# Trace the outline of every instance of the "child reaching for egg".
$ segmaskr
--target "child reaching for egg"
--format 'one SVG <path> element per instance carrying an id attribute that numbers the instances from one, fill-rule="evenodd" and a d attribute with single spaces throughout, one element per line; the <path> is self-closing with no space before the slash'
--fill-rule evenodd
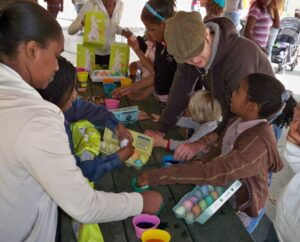
<path id="1" fill-rule="evenodd" d="M 218 121 L 220 121 L 222 112 L 220 103 L 214 98 L 212 96 L 210 92 L 205 90 L 202 90 L 195 93 L 191 98 L 189 102 L 188 110 L 191 117 L 181 117 L 178 121 L 176 125 L 180 127 L 187 128 L 194 130 L 194 132 L 192 136 L 186 140 L 165 139 L 161 136 L 157 135 L 154 136 L 154 145 L 160 147 L 166 148 L 170 150 L 174 150 L 182 144 L 194 142 L 198 140 L 207 134 L 213 131 L 218 125 Z"/>
<path id="2" fill-rule="evenodd" d="M 233 204 L 235 209 L 239 211 L 238 216 L 245 218 L 242 221 L 246 227 L 251 223 L 252 219 L 256 218 L 262 211 L 268 198 L 269 188 L 268 180 L 270 172 L 278 172 L 283 168 L 283 164 L 278 152 L 277 145 L 273 132 L 268 122 L 274 119 L 277 115 L 281 113 L 289 96 L 289 92 L 284 87 L 279 80 L 271 76 L 259 73 L 254 73 L 249 75 L 240 81 L 239 86 L 232 94 L 230 107 L 232 112 L 237 115 L 231 121 L 220 138 L 219 147 L 219 155 L 205 163 L 202 159 L 191 162 L 183 163 L 165 168 L 150 170 L 143 173 L 138 177 L 137 182 L 138 186 L 143 186 L 148 185 L 152 186 L 172 184 L 193 184 L 197 185 L 210 184 L 216 186 L 225 186 L 238 179 L 242 182 L 242 186 L 236 193 Z"/>

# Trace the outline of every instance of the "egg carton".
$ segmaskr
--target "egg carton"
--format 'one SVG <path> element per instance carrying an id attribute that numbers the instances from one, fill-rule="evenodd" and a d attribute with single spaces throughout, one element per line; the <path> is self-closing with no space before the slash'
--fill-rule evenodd
<path id="1" fill-rule="evenodd" d="M 128 167 L 132 167 L 136 169 L 141 169 L 141 167 L 145 165 L 149 159 L 152 153 L 153 145 L 154 142 L 152 138 L 146 135 L 137 132 L 132 130 L 129 130 L 133 138 L 133 143 L 132 143 L 135 149 L 133 154 L 129 159 L 125 161 L 125 163 Z M 115 152 L 120 149 L 118 137 L 110 130 L 111 129 L 105 128 L 103 136 L 103 140 L 100 144 L 100 152 L 104 154 L 108 155 Z"/>
<path id="2" fill-rule="evenodd" d="M 179 202 L 173 207 L 173 211 L 177 218 L 182 218 L 189 224 L 196 222 L 203 224 L 216 213 L 216 212 L 238 189 L 243 185 L 238 179 L 227 188 L 216 186 L 207 185 L 197 186 L 190 192 L 183 196 Z"/>

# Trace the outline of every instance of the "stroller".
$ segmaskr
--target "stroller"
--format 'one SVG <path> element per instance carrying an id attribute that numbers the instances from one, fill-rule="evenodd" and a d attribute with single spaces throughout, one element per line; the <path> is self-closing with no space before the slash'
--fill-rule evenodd
<path id="1" fill-rule="evenodd" d="M 293 17 L 286 17 L 281 20 L 280 27 L 278 34 L 272 49 L 271 58 L 271 62 L 278 64 L 277 68 L 275 69 L 275 73 L 283 73 L 283 71 L 289 67 L 292 72 L 296 66 L 298 62 L 299 50 L 300 39 L 299 35 L 300 29 L 300 19 Z"/>

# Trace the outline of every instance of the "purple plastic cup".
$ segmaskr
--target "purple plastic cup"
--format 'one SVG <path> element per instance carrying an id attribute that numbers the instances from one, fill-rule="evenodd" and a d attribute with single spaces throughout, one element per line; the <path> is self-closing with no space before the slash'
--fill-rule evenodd
<path id="1" fill-rule="evenodd" d="M 141 214 L 136 216 L 131 220 L 135 229 L 136 236 L 140 239 L 143 233 L 149 229 L 152 229 L 157 228 L 157 227 L 160 223 L 160 219 L 155 215 Z"/>

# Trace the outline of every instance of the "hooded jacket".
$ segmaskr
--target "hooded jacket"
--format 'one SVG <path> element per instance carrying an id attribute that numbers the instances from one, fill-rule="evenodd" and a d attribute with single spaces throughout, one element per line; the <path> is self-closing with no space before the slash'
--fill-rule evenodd
<path id="1" fill-rule="evenodd" d="M 201 185 L 208 184 L 216 186 L 225 186 L 233 182 L 237 179 L 241 181 L 243 185 L 235 194 L 235 198 L 238 211 L 242 211 L 251 217 L 257 217 L 259 212 L 265 205 L 269 192 L 268 180 L 269 172 L 277 172 L 283 168 L 283 164 L 277 149 L 277 144 L 272 130 L 270 126 L 267 122 L 262 122 L 242 132 L 237 138 L 231 151 L 226 155 L 222 156 L 218 156 L 206 163 L 199 160 L 172 166 L 168 168 L 164 168 L 147 171 L 149 185 L 153 186 L 171 184 L 190 184 Z"/>
<path id="2" fill-rule="evenodd" d="M 222 107 L 223 127 L 231 116 L 229 105 L 231 94 L 238 86 L 240 80 L 250 74 L 255 72 L 264 73 L 273 76 L 275 75 L 267 55 L 252 41 L 238 35 L 236 31 L 235 27 L 229 19 L 223 17 L 212 19 L 206 22 L 206 26 L 209 27 L 214 34 L 214 39 L 212 45 L 212 57 L 205 70 L 199 69 L 194 66 L 187 64 L 178 64 L 171 89 L 169 95 L 167 105 L 159 121 L 160 131 L 166 132 L 175 125 L 179 117 L 186 108 L 190 97 L 196 86 L 200 88 L 202 84 L 206 89 L 211 91 L 213 95 L 220 103 Z"/>

